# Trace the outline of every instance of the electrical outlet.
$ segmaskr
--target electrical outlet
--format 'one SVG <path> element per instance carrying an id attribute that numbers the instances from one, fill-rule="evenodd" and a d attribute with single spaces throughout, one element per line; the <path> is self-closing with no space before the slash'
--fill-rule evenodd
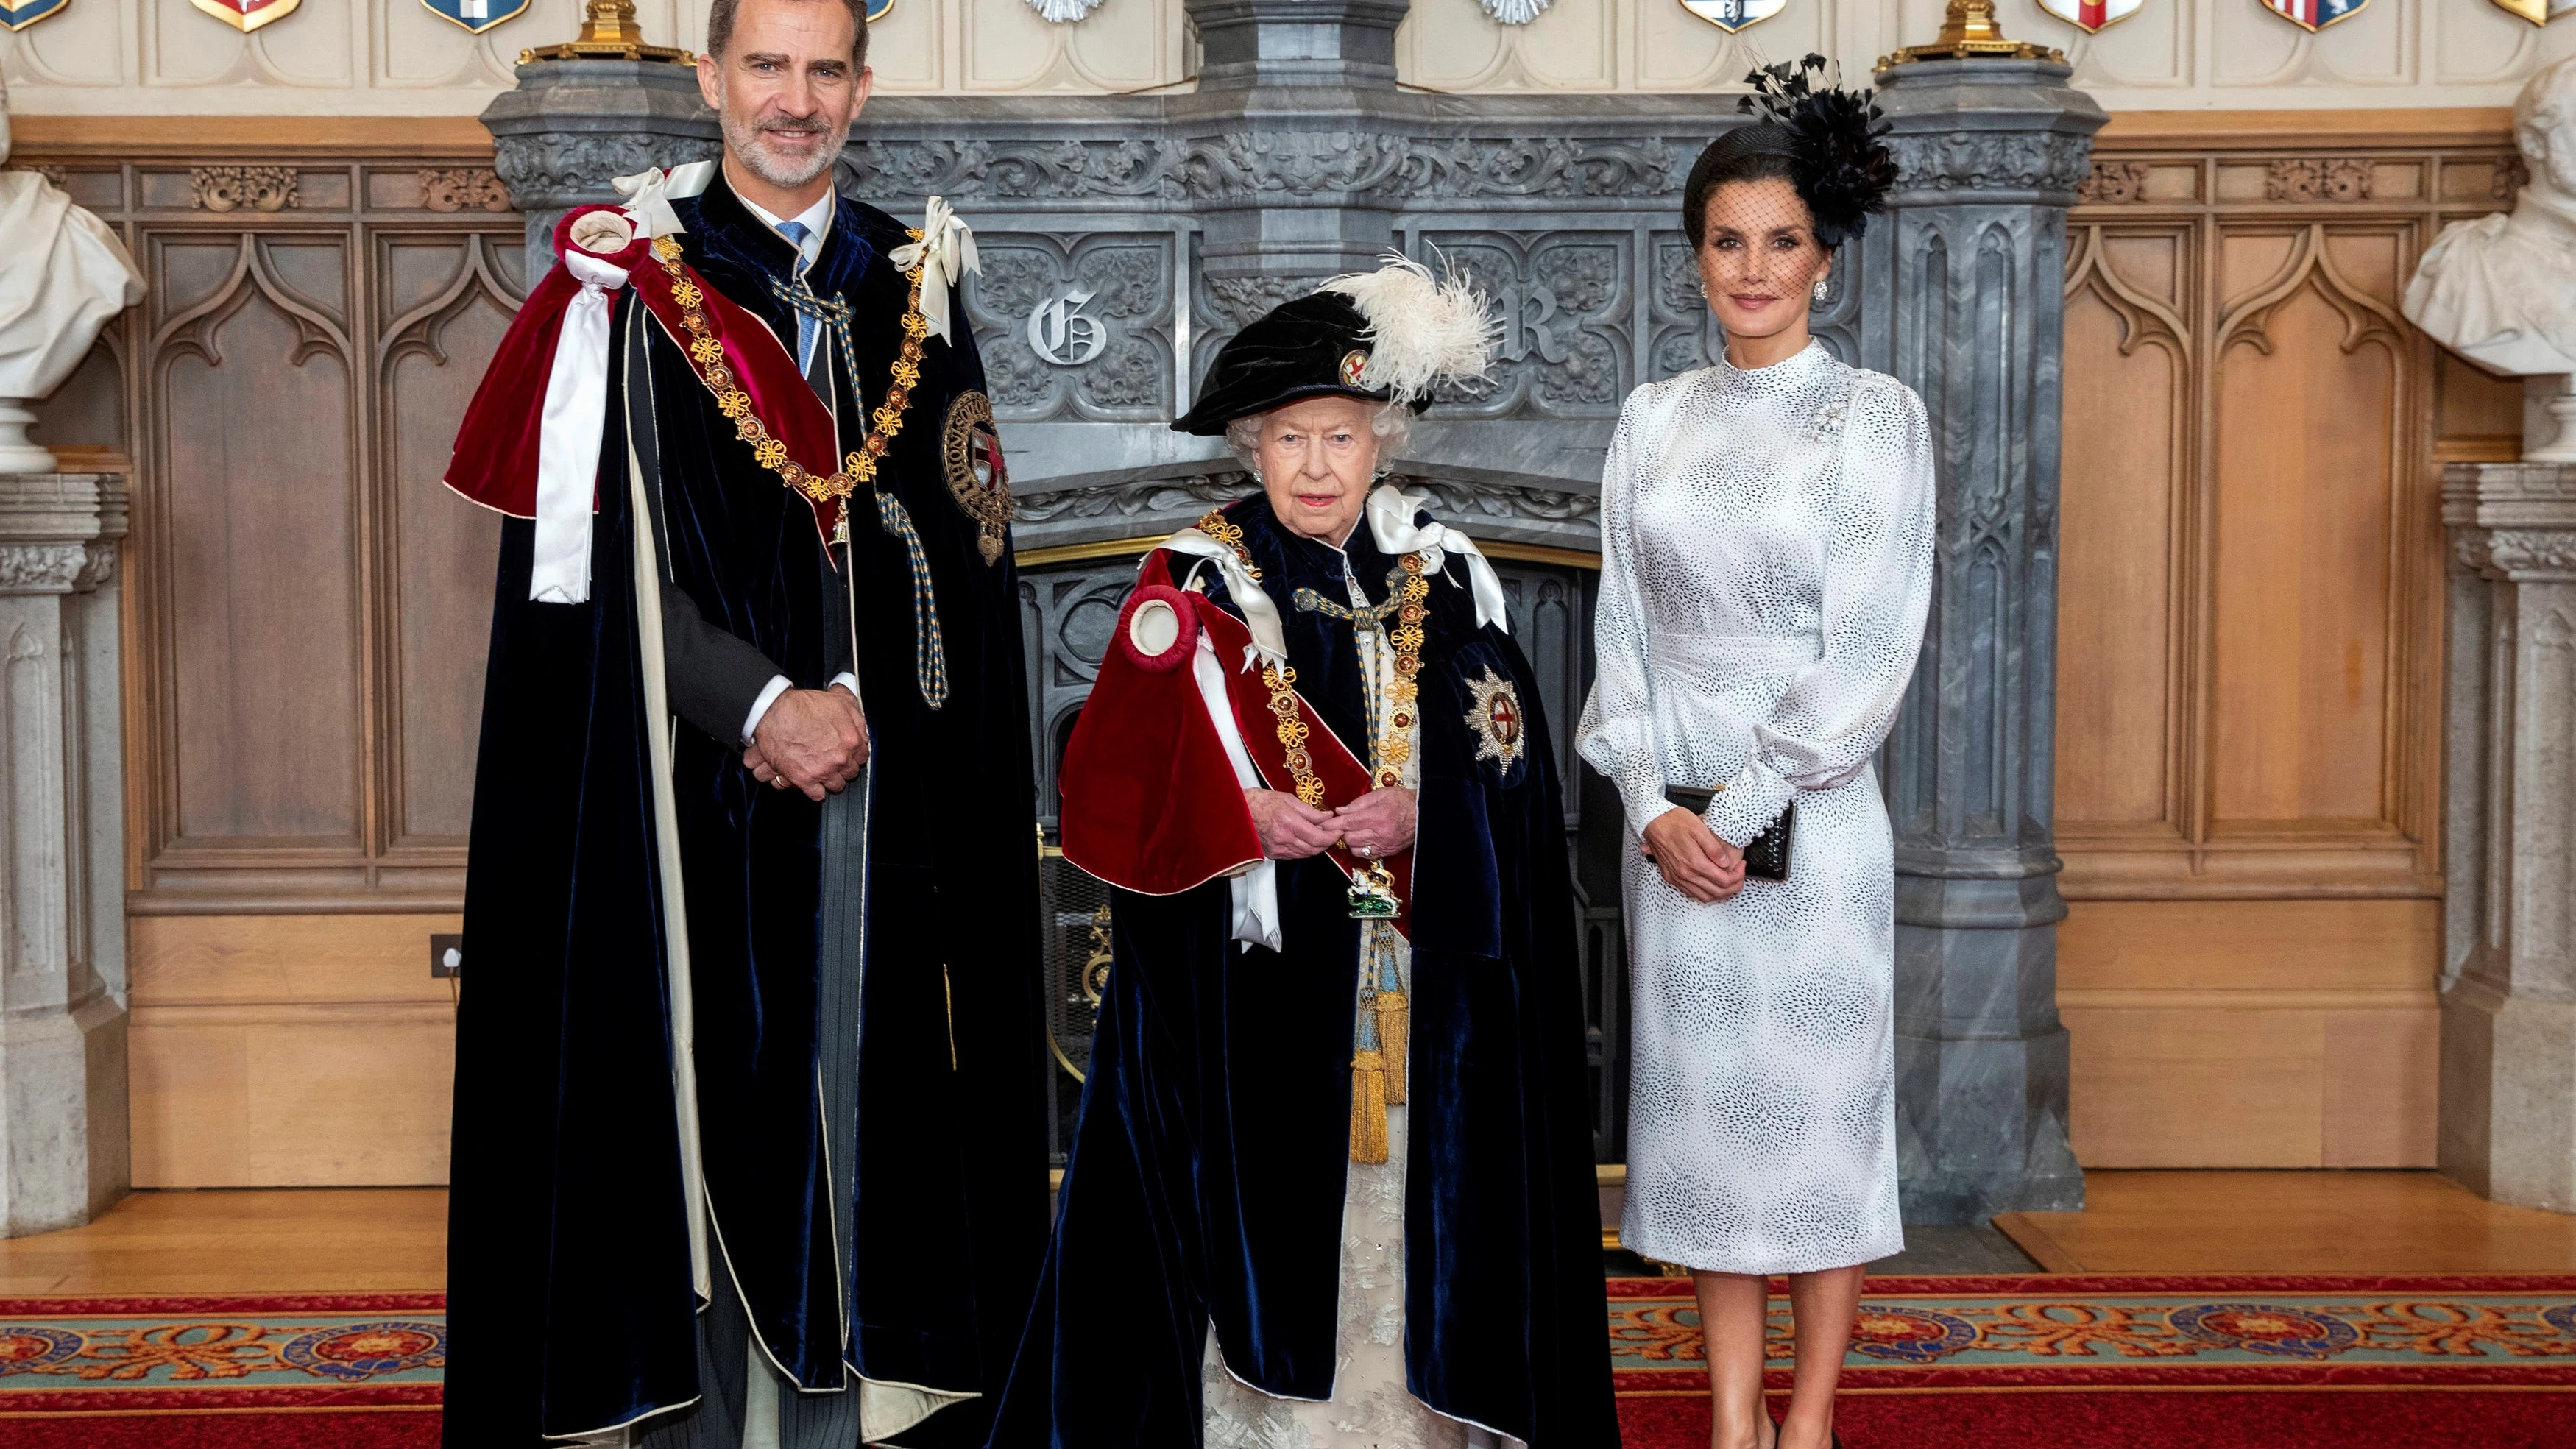
<path id="1" fill-rule="evenodd" d="M 430 939 L 431 973 L 434 979 L 460 979 L 463 957 L 463 938 L 461 934 L 433 934 Z"/>

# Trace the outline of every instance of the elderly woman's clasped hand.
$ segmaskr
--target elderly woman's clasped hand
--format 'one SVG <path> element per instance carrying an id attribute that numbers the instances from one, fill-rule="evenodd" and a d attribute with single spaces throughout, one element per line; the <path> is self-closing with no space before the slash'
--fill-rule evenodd
<path id="1" fill-rule="evenodd" d="M 1384 786 L 1372 790 L 1337 811 L 1309 806 L 1292 793 L 1250 789 L 1244 793 L 1267 857 L 1276 860 L 1306 859 L 1323 853 L 1338 844 L 1367 860 L 1401 853 L 1413 843 L 1418 821 L 1413 791 Z"/>

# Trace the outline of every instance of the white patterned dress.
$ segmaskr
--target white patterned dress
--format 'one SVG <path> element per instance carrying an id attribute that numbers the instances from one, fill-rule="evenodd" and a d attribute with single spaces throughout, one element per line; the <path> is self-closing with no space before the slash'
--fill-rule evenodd
<path id="1" fill-rule="evenodd" d="M 1623 873 L 1632 994 L 1632 1081 L 1624 1244 L 1644 1257 L 1710 1271 L 1775 1274 L 1852 1266 L 1902 1250 L 1893 1096 L 1892 836 L 1871 757 L 1889 732 L 1917 656 L 1932 582 L 1936 492 L 1921 400 L 1893 378 L 1845 365 L 1814 344 L 1761 370 L 1719 365 L 1636 389 L 1623 409 L 1603 479 L 1603 572 L 1596 626 L 1598 677 L 1578 734 L 1580 754 L 1618 786 L 1631 836 Z M 1796 803 L 1788 880 L 1750 880 L 1733 900 L 1701 905 L 1668 886 L 1636 847 L 1635 833 L 1667 809 L 1665 784 L 1724 787 L 1706 814 L 1711 830 L 1741 846 Z"/>

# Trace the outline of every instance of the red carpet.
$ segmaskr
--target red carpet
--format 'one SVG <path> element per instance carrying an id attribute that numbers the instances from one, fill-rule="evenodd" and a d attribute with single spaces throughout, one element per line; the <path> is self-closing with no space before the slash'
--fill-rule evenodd
<path id="1" fill-rule="evenodd" d="M 1867 1283 L 1835 1418 L 1848 1449 L 2366 1449 L 2458 1445 L 2489 1449 L 2576 1449 L 2576 1277 L 2032 1277 L 1876 1278 Z M 1624 1279 L 1610 1283 L 1611 1333 L 1625 1449 L 1706 1449 L 1710 1427 L 1700 1326 L 1687 1281 Z M 1785 1300 L 1774 1298 L 1766 1356 L 1773 1413 L 1784 1410 L 1793 1360 Z"/>
<path id="2" fill-rule="evenodd" d="M 2576 1399 L 2565 1393 L 2425 1390 L 2174 1391 L 1864 1392 L 1843 1395 L 1836 1420 L 1848 1449 L 2143 1449 L 2386 1449 L 2444 1446 L 2480 1449 L 2565 1449 L 2576 1444 Z M 1707 1449 L 1710 1426 L 1705 1398 L 1621 1399 L 1620 1412 L 1625 1449 Z M 1786 1401 L 1773 1398 L 1775 1416 Z"/>
<path id="3" fill-rule="evenodd" d="M 127 1411 L 104 1415 L 56 1416 L 0 1421 L 0 1445 L 8 1449 L 438 1449 L 441 1423 L 435 1404 L 411 1409 L 346 1409 L 262 1413 L 233 1410 L 157 1413 Z"/>
<path id="4" fill-rule="evenodd" d="M 1844 1374 L 1837 1421 L 1849 1449 L 2357 1449 L 2458 1445 L 2489 1449 L 2576 1449 L 2576 1276 L 2415 1278 L 2034 1276 L 1870 1279 Z M 435 1449 L 446 1337 L 440 1296 L 422 1295 L 0 1300 L 0 1449 Z M 1700 1325 L 1686 1280 L 1620 1279 L 1609 1283 L 1609 1335 L 1626 1449 L 1706 1449 L 1709 1427 Z M 1793 1363 L 1786 1303 L 1775 1298 L 1766 1353 L 1775 1411 L 1783 1405 Z"/>

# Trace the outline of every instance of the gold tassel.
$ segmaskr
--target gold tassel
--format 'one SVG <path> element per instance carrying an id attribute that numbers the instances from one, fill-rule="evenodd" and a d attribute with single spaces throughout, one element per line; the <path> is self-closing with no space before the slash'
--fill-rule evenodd
<path id="1" fill-rule="evenodd" d="M 1390 1159 L 1386 1094 L 1386 1074 L 1380 1050 L 1365 1047 L 1355 1052 L 1352 1067 L 1351 1096 L 1351 1161 L 1364 1164 L 1383 1164 Z"/>
<path id="2" fill-rule="evenodd" d="M 1390 1105 L 1404 1105 L 1407 1100 L 1407 1049 L 1409 1030 L 1409 1006 L 1406 992 L 1381 989 L 1375 993 L 1375 1008 L 1385 1081 L 1385 1100 Z"/>

